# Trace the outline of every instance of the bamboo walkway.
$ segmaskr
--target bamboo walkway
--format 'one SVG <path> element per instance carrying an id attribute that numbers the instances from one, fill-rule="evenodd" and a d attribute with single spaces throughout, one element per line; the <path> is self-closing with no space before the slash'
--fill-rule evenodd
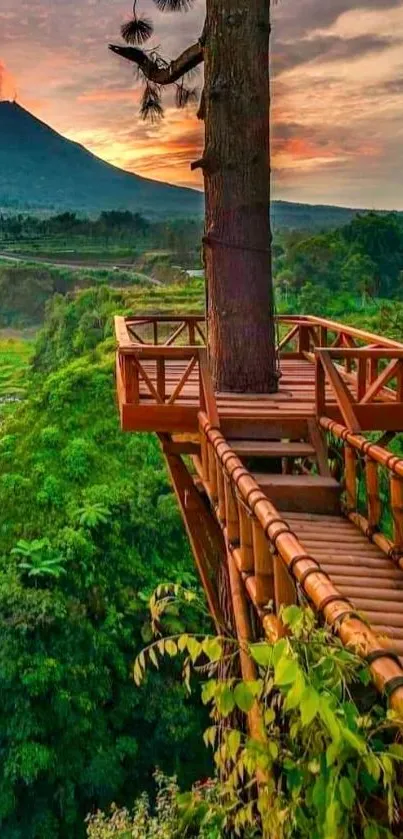
<path id="1" fill-rule="evenodd" d="M 123 430 L 158 433 L 212 615 L 221 624 L 219 564 L 228 562 L 238 637 L 253 637 L 252 606 L 263 630 L 270 639 L 282 632 L 278 617 L 281 606 L 300 601 L 309 602 L 338 633 L 345 644 L 351 645 L 367 658 L 377 687 L 387 692 L 394 707 L 403 709 L 403 460 L 390 453 L 388 445 L 396 432 L 403 431 L 403 344 L 320 318 L 288 317 L 280 320 L 281 337 L 279 351 L 281 379 L 278 394 L 264 396 L 214 392 L 209 375 L 202 318 L 141 317 L 116 319 L 118 400 Z M 378 431 L 378 444 L 367 439 L 365 431 Z M 192 457 L 193 469 L 184 455 Z"/>

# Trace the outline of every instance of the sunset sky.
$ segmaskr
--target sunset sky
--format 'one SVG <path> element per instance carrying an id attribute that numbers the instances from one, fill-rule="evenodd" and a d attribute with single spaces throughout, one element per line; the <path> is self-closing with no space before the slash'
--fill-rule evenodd
<path id="1" fill-rule="evenodd" d="M 273 160 L 275 197 L 295 201 L 403 209 L 403 0 L 283 0 L 273 7 Z M 190 162 L 200 156 L 203 128 L 192 109 L 178 112 L 168 98 L 165 119 L 157 126 L 144 123 L 138 115 L 140 87 L 134 80 L 132 67 L 106 50 L 108 41 L 119 42 L 120 23 L 131 15 L 131 0 L 0 0 L 0 97 L 13 98 L 64 135 L 83 144 L 105 160 L 148 177 L 201 187 L 200 172 L 190 173 Z M 139 6 L 155 22 L 154 44 L 160 44 L 165 57 L 171 58 L 197 39 L 202 29 L 205 0 L 195 0 L 193 9 L 186 14 L 158 12 L 152 0 L 138 0 Z"/>

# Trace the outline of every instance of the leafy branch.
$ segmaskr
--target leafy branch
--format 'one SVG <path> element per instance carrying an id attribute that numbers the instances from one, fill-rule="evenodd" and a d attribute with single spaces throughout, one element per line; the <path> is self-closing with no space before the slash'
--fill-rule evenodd
<path id="1" fill-rule="evenodd" d="M 151 20 L 138 14 L 137 7 L 137 0 L 134 0 L 132 19 L 121 26 L 121 33 L 124 40 L 129 46 L 109 45 L 110 50 L 121 57 L 134 63 L 137 69 L 137 77 L 142 80 L 144 87 L 140 110 L 141 116 L 145 119 L 150 118 L 152 122 L 163 118 L 162 93 L 162 88 L 174 85 L 176 89 L 175 96 L 177 107 L 182 108 L 198 100 L 198 90 L 187 85 L 186 81 L 189 77 L 203 61 L 204 32 L 197 43 L 190 45 L 179 57 L 168 63 L 157 50 L 145 50 L 138 48 L 147 42 L 153 35 L 153 25 Z M 154 0 L 157 7 L 162 11 L 185 11 L 193 4 L 194 0 Z"/>

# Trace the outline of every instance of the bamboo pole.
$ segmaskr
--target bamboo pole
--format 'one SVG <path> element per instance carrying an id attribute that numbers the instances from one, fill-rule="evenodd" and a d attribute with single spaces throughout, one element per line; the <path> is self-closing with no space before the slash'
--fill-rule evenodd
<path id="1" fill-rule="evenodd" d="M 215 452 L 213 446 L 209 445 L 207 447 L 208 466 L 209 478 L 209 482 L 210 496 L 213 504 L 216 505 L 218 498 L 217 471 L 217 465 Z"/>
<path id="2" fill-rule="evenodd" d="M 368 522 L 370 533 L 378 531 L 381 515 L 381 502 L 379 494 L 379 486 L 378 465 L 375 461 L 368 457 L 365 458 L 365 468 L 367 495 Z"/>
<path id="3" fill-rule="evenodd" d="M 344 448 L 345 468 L 346 503 L 346 510 L 349 511 L 356 510 L 357 506 L 357 456 L 355 450 L 350 445 L 345 444 Z"/>
<path id="4" fill-rule="evenodd" d="M 254 568 L 253 537 L 252 528 L 252 521 L 250 513 L 245 505 L 241 501 L 238 505 L 240 526 L 240 543 L 241 571 L 248 573 L 253 572 Z"/>
<path id="5" fill-rule="evenodd" d="M 297 601 L 297 597 L 295 585 L 289 573 L 287 568 L 279 555 L 275 553 L 274 558 L 274 596 L 277 615 L 282 606 L 287 606 L 295 604 Z"/>
<path id="6" fill-rule="evenodd" d="M 403 480 L 395 476 L 391 476 L 390 481 L 390 492 L 394 531 L 394 548 L 397 554 L 403 554 Z"/>
<path id="7" fill-rule="evenodd" d="M 274 601 L 275 594 L 274 587 L 274 576 L 273 557 L 271 552 L 269 543 L 259 522 L 253 517 L 252 522 L 253 556 L 254 556 L 254 567 L 256 586 L 256 601 L 258 606 L 263 607 L 268 605 L 270 601 Z"/>
<path id="8" fill-rule="evenodd" d="M 357 450 L 370 457 L 382 466 L 386 466 L 389 470 L 398 476 L 403 477 L 403 459 L 389 452 L 375 443 L 370 442 L 360 435 L 349 431 L 346 427 L 326 417 L 319 417 L 319 424 L 326 430 L 330 432 L 343 441 L 347 442 Z"/>
<path id="9" fill-rule="evenodd" d="M 231 545 L 236 546 L 239 544 L 240 538 L 240 533 L 238 511 L 237 504 L 234 495 L 234 491 L 228 475 L 224 474 L 225 506 L 225 514 L 227 534 L 228 541 Z"/>

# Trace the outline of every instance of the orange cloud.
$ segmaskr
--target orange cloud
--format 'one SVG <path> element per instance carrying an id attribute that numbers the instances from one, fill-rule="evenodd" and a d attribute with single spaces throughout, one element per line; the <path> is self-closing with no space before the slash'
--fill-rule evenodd
<path id="1" fill-rule="evenodd" d="M 12 100 L 17 98 L 17 86 L 16 81 L 12 75 L 8 70 L 3 62 L 0 59 L 0 100 Z"/>

